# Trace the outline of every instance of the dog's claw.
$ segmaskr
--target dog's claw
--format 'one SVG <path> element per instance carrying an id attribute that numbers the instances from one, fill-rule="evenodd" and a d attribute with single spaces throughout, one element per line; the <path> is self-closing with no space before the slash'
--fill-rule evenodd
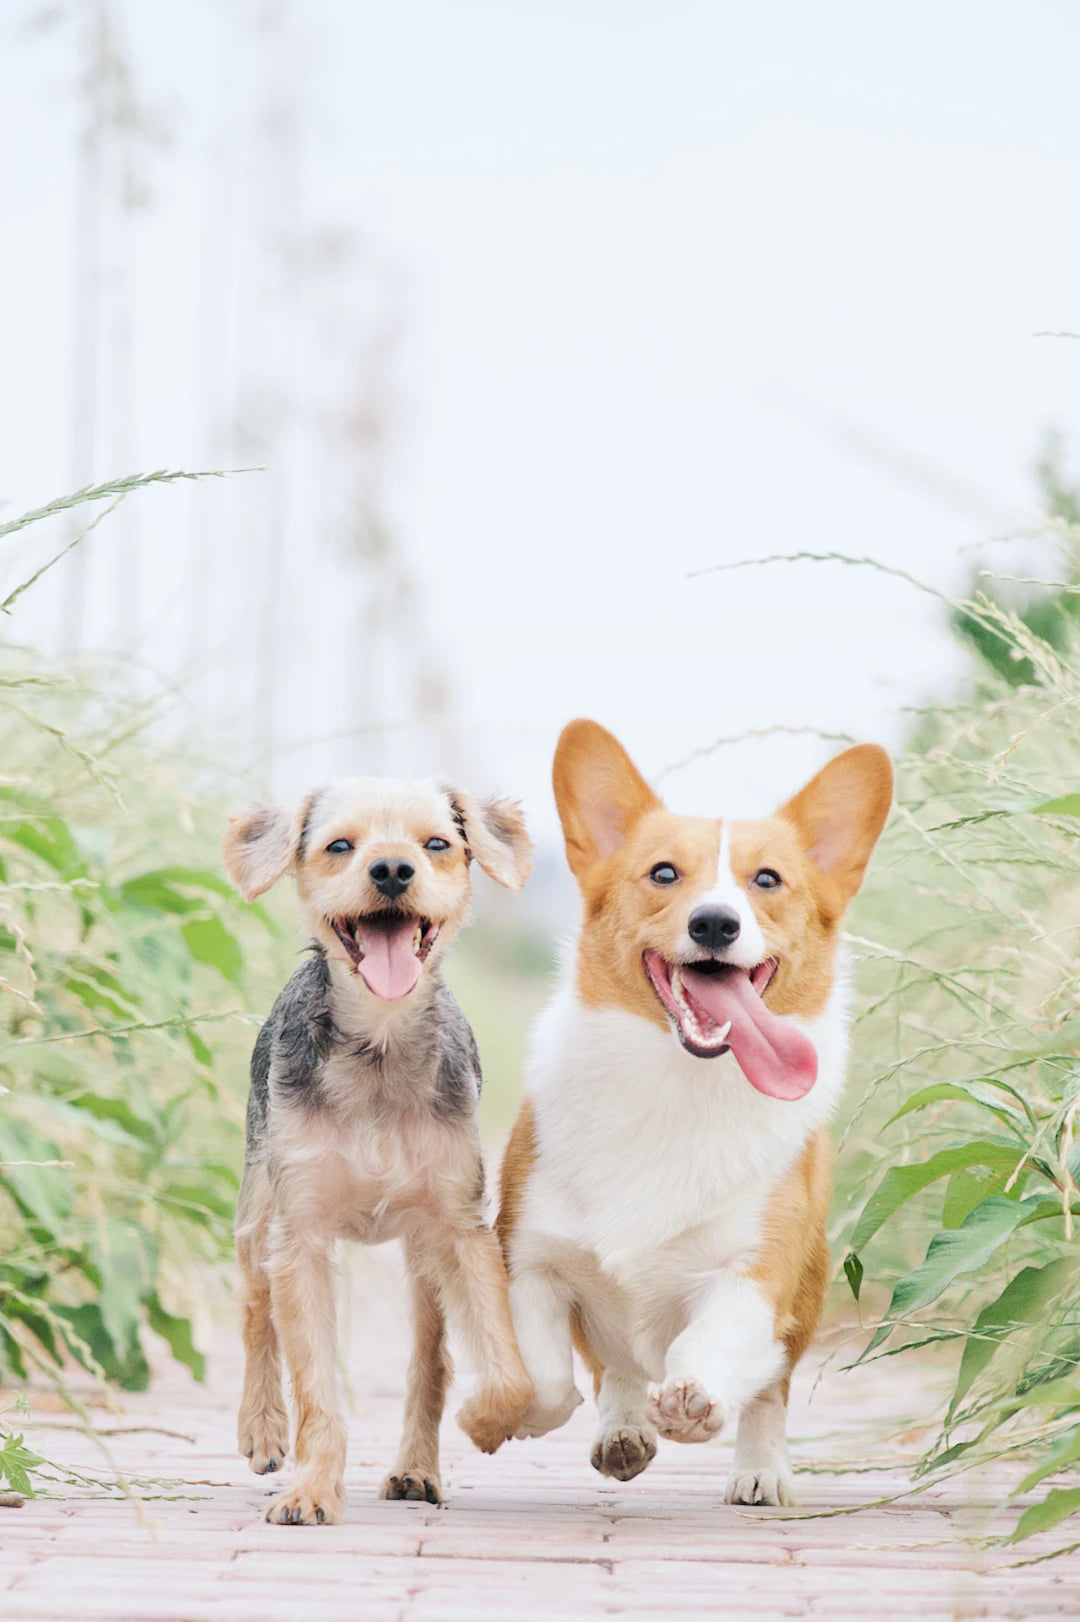
<path id="1" fill-rule="evenodd" d="M 253 1472 L 257 1474 L 273 1473 L 279 1470 L 288 1452 L 289 1433 L 287 1420 L 283 1413 L 260 1411 L 250 1418 L 242 1412 L 238 1430 L 239 1451 L 246 1457 Z"/>
<path id="2" fill-rule="evenodd" d="M 339 1484 L 320 1485 L 307 1489 L 302 1486 L 296 1486 L 281 1495 L 271 1503 L 266 1513 L 266 1520 L 280 1525 L 331 1525 L 341 1523 L 346 1501 L 343 1487 Z"/>

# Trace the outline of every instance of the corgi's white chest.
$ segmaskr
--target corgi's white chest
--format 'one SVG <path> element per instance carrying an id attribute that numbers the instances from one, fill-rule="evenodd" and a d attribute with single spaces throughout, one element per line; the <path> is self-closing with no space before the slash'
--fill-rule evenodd
<path id="1" fill-rule="evenodd" d="M 756 1093 L 731 1055 L 699 1060 L 683 1051 L 672 1034 L 622 1011 L 588 1009 L 565 984 L 536 1027 L 528 1089 L 535 1113 L 538 1152 L 526 1200 L 528 1229 L 590 1252 L 608 1274 L 624 1283 L 661 1265 L 673 1246 L 702 1268 L 724 1266 L 752 1254 L 758 1242 L 761 1214 L 776 1183 L 791 1167 L 810 1135 L 831 1116 L 842 1086 L 844 1046 L 843 994 L 838 992 L 821 1018 L 805 1026 L 819 1052 L 819 1079 L 808 1095 L 791 1102 Z"/>

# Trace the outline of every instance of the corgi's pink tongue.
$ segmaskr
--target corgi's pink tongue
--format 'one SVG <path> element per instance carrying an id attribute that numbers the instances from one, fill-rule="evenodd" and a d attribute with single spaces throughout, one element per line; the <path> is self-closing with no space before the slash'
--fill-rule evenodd
<path id="1" fill-rule="evenodd" d="M 360 922 L 357 931 L 357 941 L 363 953 L 358 969 L 369 989 L 376 995 L 386 1000 L 395 1000 L 409 993 L 418 981 L 422 965 L 414 950 L 417 923 L 415 919 Z"/>
<path id="2" fill-rule="evenodd" d="M 681 986 L 689 1002 L 720 1027 L 731 1021 L 727 1042 L 748 1081 L 763 1094 L 789 1101 L 805 1096 L 817 1079 L 817 1053 L 811 1041 L 788 1020 L 771 1013 L 752 984 L 749 973 L 736 969 L 708 976 L 684 967 Z"/>

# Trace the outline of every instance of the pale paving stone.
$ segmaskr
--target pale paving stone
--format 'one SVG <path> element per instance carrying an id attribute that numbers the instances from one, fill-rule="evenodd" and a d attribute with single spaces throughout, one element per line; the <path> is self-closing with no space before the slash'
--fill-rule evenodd
<path id="1" fill-rule="evenodd" d="M 1080 1616 L 1080 1560 L 1011 1570 L 1017 1551 L 985 1551 L 966 1541 L 993 1517 L 998 1484 L 962 1479 L 901 1503 L 815 1519 L 806 1514 L 860 1506 L 901 1491 L 918 1450 L 909 1425 L 925 1408 L 926 1369 L 826 1373 L 811 1405 L 809 1375 L 797 1378 L 793 1416 L 796 1459 L 886 1466 L 865 1471 L 800 1474 L 800 1513 L 731 1508 L 722 1502 L 731 1444 L 693 1449 L 664 1443 L 652 1468 L 629 1485 L 603 1481 L 588 1464 L 595 1419 L 591 1401 L 554 1437 L 506 1446 L 491 1460 L 474 1452 L 449 1417 L 444 1430 L 444 1507 L 377 1501 L 378 1483 L 396 1455 L 406 1337 L 397 1308 L 379 1307 L 351 1335 L 352 1415 L 346 1522 L 339 1528 L 270 1527 L 261 1519 L 271 1498 L 292 1476 L 254 1478 L 233 1451 L 239 1368 L 235 1336 L 224 1337 L 206 1390 L 169 1368 L 148 1394 L 127 1398 L 100 1422 L 127 1432 L 107 1439 L 113 1459 L 133 1479 L 157 1483 L 141 1506 L 73 1488 L 69 1498 L 37 1501 L 0 1519 L 0 1620 L 10 1622 L 339 1622 L 544 1622 L 624 1616 L 638 1622 L 694 1616 L 773 1622 L 781 1618 L 940 1621 Z M 35 1436 L 46 1453 L 74 1467 L 101 1468 L 101 1455 L 81 1432 L 46 1430 Z M 1053 1547 L 1052 1537 L 1022 1551 Z M 163 1437 L 143 1425 L 183 1434 Z"/>

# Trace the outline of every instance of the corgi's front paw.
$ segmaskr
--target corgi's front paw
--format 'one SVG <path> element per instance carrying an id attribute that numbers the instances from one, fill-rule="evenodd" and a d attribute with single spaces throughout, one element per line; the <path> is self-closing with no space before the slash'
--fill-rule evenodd
<path id="1" fill-rule="evenodd" d="M 797 1502 L 793 1478 L 787 1470 L 766 1468 L 757 1470 L 734 1470 L 728 1480 L 724 1497 L 728 1504 L 779 1506 L 791 1507 Z"/>
<path id="2" fill-rule="evenodd" d="M 542 1436 L 563 1426 L 583 1400 L 581 1394 L 572 1383 L 566 1390 L 553 1393 L 538 1393 L 523 1415 L 514 1433 L 518 1439 L 523 1439 Z"/>
<path id="3" fill-rule="evenodd" d="M 657 1450 L 657 1435 L 650 1425 L 617 1427 L 601 1433 L 594 1445 L 591 1456 L 592 1466 L 601 1474 L 620 1481 L 629 1481 L 642 1472 L 654 1458 Z"/>
<path id="4" fill-rule="evenodd" d="M 688 1376 L 668 1379 L 662 1386 L 651 1388 L 647 1416 L 662 1438 L 685 1443 L 708 1442 L 722 1430 L 725 1419 L 724 1406 L 712 1397 L 701 1382 Z"/>

